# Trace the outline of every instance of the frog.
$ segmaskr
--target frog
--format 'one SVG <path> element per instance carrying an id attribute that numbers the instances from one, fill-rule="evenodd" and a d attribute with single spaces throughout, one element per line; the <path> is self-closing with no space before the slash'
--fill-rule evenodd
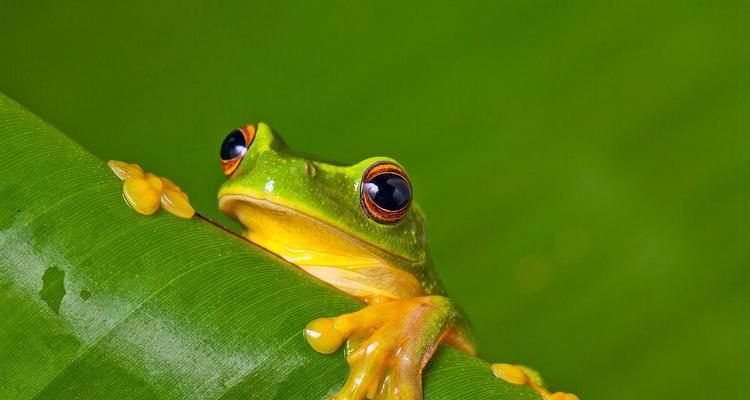
<path id="1" fill-rule="evenodd" d="M 350 165 L 328 162 L 290 150 L 280 135 L 264 122 L 233 129 L 223 140 L 219 154 L 221 169 L 226 178 L 218 190 L 218 210 L 242 224 L 245 238 L 361 303 L 362 309 L 342 315 L 320 316 L 308 322 L 303 329 L 303 336 L 314 351 L 326 355 L 335 353 L 344 345 L 349 372 L 334 400 L 382 399 L 419 400 L 423 398 L 422 372 L 440 344 L 450 346 L 474 356 L 478 347 L 465 313 L 450 299 L 437 275 L 427 244 L 424 213 L 414 198 L 414 189 L 405 168 L 394 159 L 381 156 L 368 158 Z M 574 394 L 546 390 L 538 373 L 523 365 L 497 363 L 489 365 L 488 372 L 512 384 L 529 386 L 547 400 L 578 400 Z M 155 194 L 143 195 L 145 191 L 171 186 L 125 163 L 118 175 L 128 175 L 121 170 L 133 170 L 140 186 L 123 185 L 125 200 L 151 197 L 149 212 L 158 207 Z M 178 216 L 190 218 L 184 201 L 164 209 Z M 187 200 L 186 196 L 171 195 L 179 200 Z"/>

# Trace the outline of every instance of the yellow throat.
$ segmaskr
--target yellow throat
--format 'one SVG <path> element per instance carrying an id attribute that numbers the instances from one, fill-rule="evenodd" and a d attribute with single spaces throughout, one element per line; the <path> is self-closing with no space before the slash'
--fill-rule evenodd
<path id="1" fill-rule="evenodd" d="M 246 229 L 245 237 L 254 243 L 281 257 L 319 279 L 356 298 L 368 303 L 377 303 L 390 300 L 411 298 L 424 294 L 421 285 L 413 275 L 394 266 L 377 256 L 375 247 L 332 226 L 291 208 L 267 200 L 244 195 L 225 195 L 220 198 L 219 206 L 222 211 L 238 219 Z"/>

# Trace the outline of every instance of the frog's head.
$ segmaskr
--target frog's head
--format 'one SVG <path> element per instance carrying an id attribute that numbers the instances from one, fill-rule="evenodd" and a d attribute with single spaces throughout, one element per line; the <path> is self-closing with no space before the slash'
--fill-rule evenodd
<path id="1" fill-rule="evenodd" d="M 238 219 L 247 229 L 246 238 L 298 265 L 336 267 L 360 263 L 369 265 L 373 257 L 383 260 L 392 267 L 403 270 L 409 270 L 424 264 L 426 257 L 422 212 L 412 200 L 412 187 L 406 172 L 395 160 L 384 157 L 373 157 L 348 166 L 327 163 L 289 151 L 281 138 L 267 124 L 259 123 L 232 131 L 223 142 L 221 149 L 221 161 L 223 172 L 229 178 L 219 190 L 219 207 L 225 214 Z"/>

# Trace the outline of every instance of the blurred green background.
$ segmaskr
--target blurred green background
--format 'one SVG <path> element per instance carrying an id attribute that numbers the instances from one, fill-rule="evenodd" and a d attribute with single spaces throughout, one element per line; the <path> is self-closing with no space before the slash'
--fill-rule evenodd
<path id="1" fill-rule="evenodd" d="M 228 224 L 216 209 L 215 191 L 223 179 L 218 163 L 219 144 L 231 129 L 245 123 L 264 120 L 281 133 L 292 148 L 349 163 L 374 155 L 392 155 L 406 166 L 414 182 L 416 196 L 428 215 L 428 238 L 440 273 L 452 296 L 468 311 L 481 342 L 481 355 L 488 360 L 526 363 L 541 369 L 551 387 L 576 392 L 584 399 L 681 398 L 744 398 L 750 357 L 750 162 L 748 118 L 750 111 L 750 8 L 746 2 L 606 1 L 387 4 L 338 2 L 281 5 L 271 2 L 132 1 L 119 3 L 5 2 L 0 3 L 0 89 L 74 138 L 101 158 L 140 162 L 146 169 L 171 177 L 190 194 L 198 211 Z"/>

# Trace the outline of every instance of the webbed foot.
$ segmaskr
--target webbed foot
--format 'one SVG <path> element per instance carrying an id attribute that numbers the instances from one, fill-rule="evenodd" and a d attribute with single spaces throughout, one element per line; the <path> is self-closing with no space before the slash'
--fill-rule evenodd
<path id="1" fill-rule="evenodd" d="M 386 303 L 370 305 L 359 311 L 332 318 L 317 319 L 309 323 L 305 329 L 305 336 L 314 350 L 326 354 L 334 353 L 348 338 L 346 355 L 350 370 L 347 380 L 335 399 L 340 400 L 376 399 L 389 400 L 422 400 L 421 373 L 439 343 L 447 343 L 473 354 L 473 347 L 455 327 L 459 315 L 448 299 L 441 296 L 427 296 L 412 299 L 391 301 Z"/>
<path id="2" fill-rule="evenodd" d="M 538 372 L 528 367 L 521 365 L 516 365 L 501 363 L 491 364 L 491 369 L 496 376 L 510 383 L 518 385 L 528 385 L 538 393 L 542 395 L 545 400 L 578 400 L 578 397 L 574 394 L 562 392 L 551 392 L 545 388 L 542 378 Z"/>
<path id="3" fill-rule="evenodd" d="M 189 202 L 188 196 L 176 185 L 171 180 L 149 173 L 145 173 L 139 165 L 112 160 L 107 163 L 114 173 L 123 181 L 123 195 L 128 205 L 141 214 L 150 215 L 154 213 L 161 207 L 173 214 L 183 218 L 191 218 L 195 212 Z"/>

